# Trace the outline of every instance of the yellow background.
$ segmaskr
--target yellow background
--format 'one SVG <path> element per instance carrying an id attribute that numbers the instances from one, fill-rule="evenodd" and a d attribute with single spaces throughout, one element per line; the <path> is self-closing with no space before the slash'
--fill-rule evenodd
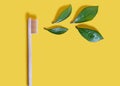
<path id="1" fill-rule="evenodd" d="M 39 33 L 32 36 L 33 58 L 33 86 L 120 86 L 120 23 L 119 25 L 120 19 L 120 14 L 119 10 L 120 6 L 120 0 L 1 0 L 0 3 L 0 86 L 26 86 L 27 77 L 26 76 L 27 72 L 26 65 L 27 47 L 26 24 L 25 17 L 27 12 L 34 14 L 38 17 L 39 23 Z M 99 12 L 97 16 L 92 21 L 84 23 L 90 25 L 95 26 L 104 37 L 104 40 L 96 43 L 91 43 L 85 40 L 78 32 L 75 28 L 75 24 L 68 24 L 74 16 L 79 7 L 84 5 L 99 5 Z M 60 36 L 54 35 L 43 29 L 45 27 L 53 26 L 51 23 L 57 11 L 60 7 L 68 4 L 72 4 L 73 10 L 71 16 L 67 20 L 55 25 L 62 25 L 69 28 L 68 32 Z"/>

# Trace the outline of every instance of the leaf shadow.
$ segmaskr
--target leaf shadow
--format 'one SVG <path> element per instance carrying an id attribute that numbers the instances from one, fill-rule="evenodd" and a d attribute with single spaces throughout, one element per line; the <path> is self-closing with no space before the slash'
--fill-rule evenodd
<path id="1" fill-rule="evenodd" d="M 79 24 L 81 25 L 78 25 L 75 27 L 86 28 L 93 30 L 98 31 L 95 27 L 90 25 L 84 24 Z"/>
<path id="2" fill-rule="evenodd" d="M 68 5 L 65 5 L 59 8 L 54 18 L 53 19 L 52 24 L 54 24 L 56 20 L 64 10 L 68 8 L 68 6 L 70 6 L 70 4 Z"/>
<path id="3" fill-rule="evenodd" d="M 54 28 L 61 27 L 66 28 L 64 26 L 60 25 L 53 25 L 55 26 L 45 27 L 43 28 L 46 30 Z"/>
<path id="4" fill-rule="evenodd" d="M 73 22 L 77 17 L 83 9 L 89 6 L 90 5 L 84 5 L 82 6 L 76 11 L 75 15 L 71 21 L 70 23 L 74 23 Z"/>
<path id="5" fill-rule="evenodd" d="M 26 68 L 27 72 L 26 73 L 26 77 L 27 79 L 26 80 L 28 86 L 29 82 L 28 79 L 29 81 L 28 70 L 28 18 L 36 19 L 36 15 L 32 14 L 31 14 L 27 12 L 25 17 L 26 27 L 26 54 L 27 52 L 26 57 Z"/>

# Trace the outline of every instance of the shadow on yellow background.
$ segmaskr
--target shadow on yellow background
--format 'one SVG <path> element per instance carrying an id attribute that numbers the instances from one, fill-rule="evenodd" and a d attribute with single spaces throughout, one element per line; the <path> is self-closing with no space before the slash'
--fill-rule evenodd
<path id="1" fill-rule="evenodd" d="M 98 31 L 94 26 L 85 24 L 78 24 L 77 27 L 84 28 L 88 28 L 89 29 Z"/>
<path id="2" fill-rule="evenodd" d="M 54 28 L 61 27 L 65 27 L 61 25 L 53 25 L 55 26 L 45 27 L 44 28 L 45 30 Z"/>
<path id="3" fill-rule="evenodd" d="M 26 80 L 28 86 L 28 78 L 29 80 L 28 73 L 28 18 L 36 19 L 37 18 L 35 14 L 31 14 L 27 12 L 25 17 L 26 23 L 26 71 L 27 69 L 26 74 Z"/>

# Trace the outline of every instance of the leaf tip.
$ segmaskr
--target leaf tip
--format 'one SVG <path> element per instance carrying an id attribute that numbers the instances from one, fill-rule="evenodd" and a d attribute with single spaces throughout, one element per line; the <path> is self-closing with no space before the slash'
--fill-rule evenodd
<path id="1" fill-rule="evenodd" d="M 47 28 L 45 27 L 42 28 L 45 30 L 47 30 Z"/>
<path id="2" fill-rule="evenodd" d="M 97 5 L 98 6 L 94 6 L 92 7 L 96 8 L 97 13 L 98 12 L 99 6 Z"/>
<path id="3" fill-rule="evenodd" d="M 72 5 L 71 4 L 69 5 L 70 9 L 72 9 Z"/>
<path id="4" fill-rule="evenodd" d="M 78 29 L 78 26 L 75 26 L 76 29 Z"/>
<path id="5" fill-rule="evenodd" d="M 95 6 L 90 6 L 88 7 L 93 7 L 97 9 L 100 7 L 97 5 Z"/>
<path id="6" fill-rule="evenodd" d="M 94 7 L 99 8 L 98 4 L 97 6 Z"/>
<path id="7" fill-rule="evenodd" d="M 72 21 L 69 23 L 72 24 L 76 22 Z"/>
<path id="8" fill-rule="evenodd" d="M 101 40 L 104 39 L 104 38 L 101 34 Z"/>
<path id="9" fill-rule="evenodd" d="M 79 23 L 75 21 L 77 20 L 74 20 L 70 22 L 72 24 L 77 23 Z"/>
<path id="10" fill-rule="evenodd" d="M 58 21 L 53 21 L 52 24 L 59 23 L 62 21 L 60 20 L 56 20 Z"/>
<path id="11" fill-rule="evenodd" d="M 77 26 L 74 27 L 77 28 Z"/>
<path id="12" fill-rule="evenodd" d="M 53 20 L 52 24 L 56 23 L 54 22 Z"/>
<path id="13" fill-rule="evenodd" d="M 59 23 L 59 21 L 52 21 L 52 24 Z"/>

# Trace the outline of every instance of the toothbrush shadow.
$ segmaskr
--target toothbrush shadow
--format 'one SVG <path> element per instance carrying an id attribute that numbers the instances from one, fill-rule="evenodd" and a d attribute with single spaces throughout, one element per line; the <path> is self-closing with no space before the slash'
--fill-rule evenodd
<path id="1" fill-rule="evenodd" d="M 26 78 L 27 82 L 26 80 L 28 86 L 28 23 L 29 13 L 26 13 L 26 18 L 25 16 L 26 20 L 26 54 L 27 52 L 26 57 L 26 69 L 27 71 L 26 73 L 27 77 L 26 75 L 27 80 Z"/>
<path id="2" fill-rule="evenodd" d="M 28 18 L 30 18 L 35 19 L 36 17 L 36 16 L 32 14 L 32 15 L 27 12 L 25 17 L 26 21 L 26 54 L 27 52 L 26 57 L 26 70 L 27 70 L 26 74 L 27 80 L 26 78 L 27 85 L 29 85 L 29 81 L 28 68 Z"/>

